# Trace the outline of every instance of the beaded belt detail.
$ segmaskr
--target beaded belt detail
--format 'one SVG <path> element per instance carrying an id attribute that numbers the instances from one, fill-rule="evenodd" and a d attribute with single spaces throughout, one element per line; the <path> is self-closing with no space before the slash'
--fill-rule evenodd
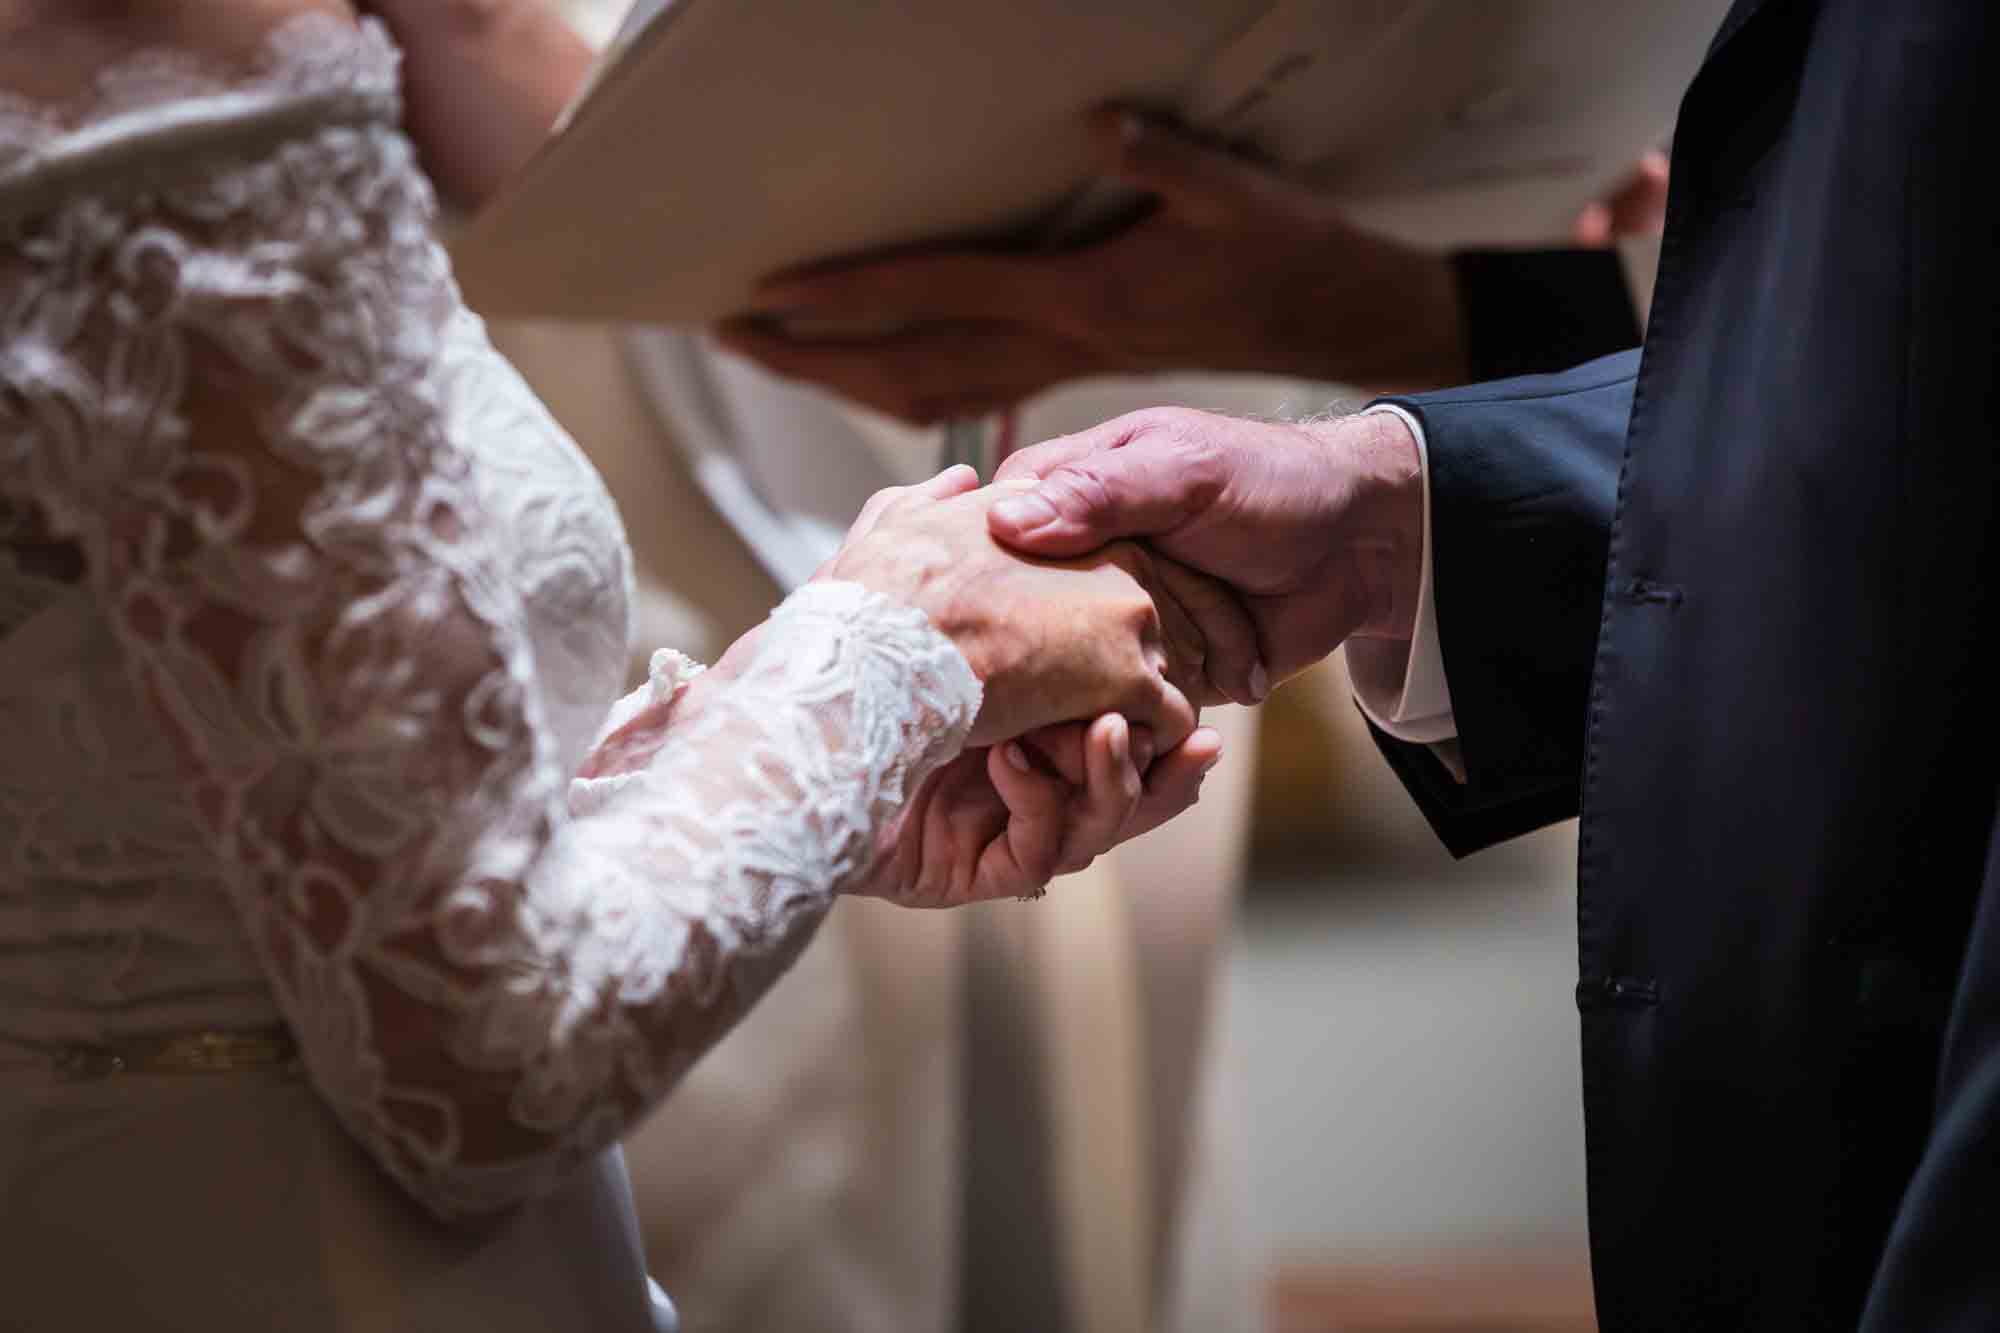
<path id="1" fill-rule="evenodd" d="M 297 1045 L 284 1027 L 235 1031 L 205 1031 L 127 1038 L 108 1043 L 73 1043 L 48 1048 L 52 1066 L 57 1076 L 67 1080 L 92 1080 L 120 1074 L 217 1074 L 276 1071 L 295 1074 L 299 1068 Z"/>

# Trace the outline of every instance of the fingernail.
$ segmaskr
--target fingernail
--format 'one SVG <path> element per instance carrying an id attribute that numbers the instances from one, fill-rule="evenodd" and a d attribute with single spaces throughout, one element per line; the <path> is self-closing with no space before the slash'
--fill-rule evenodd
<path id="1" fill-rule="evenodd" d="M 1112 750 L 1114 760 L 1121 768 L 1132 761 L 1132 737 L 1130 725 L 1121 718 L 1112 735 Z"/>
<path id="2" fill-rule="evenodd" d="M 1260 662 L 1253 665 L 1249 677 L 1249 685 L 1254 703 L 1261 703 L 1268 697 L 1270 689 L 1269 673 L 1264 665 Z"/>
<path id="3" fill-rule="evenodd" d="M 1150 767 L 1155 756 L 1155 743 L 1150 729 L 1138 729 L 1133 734 L 1131 747 L 1134 766 L 1143 772 Z"/>
<path id="4" fill-rule="evenodd" d="M 1008 742 L 1003 749 L 1003 757 L 1010 766 L 1022 773 L 1029 773 L 1030 765 L 1026 755 L 1018 742 Z"/>
<path id="5" fill-rule="evenodd" d="M 1000 522 L 1024 534 L 1053 522 L 1057 517 L 1054 507 L 1037 493 L 1005 498 L 994 505 L 992 513 Z"/>
<path id="6" fill-rule="evenodd" d="M 1205 776 L 1220 764 L 1222 756 L 1219 752 L 1204 762 L 1200 771 L 1203 776 Z"/>

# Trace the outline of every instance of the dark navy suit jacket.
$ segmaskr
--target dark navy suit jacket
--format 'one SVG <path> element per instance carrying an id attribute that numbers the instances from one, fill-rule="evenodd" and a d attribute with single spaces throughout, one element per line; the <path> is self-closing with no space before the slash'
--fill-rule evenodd
<path id="1" fill-rule="evenodd" d="M 1680 109 L 1664 252 L 1644 348 L 1552 375 L 1402 399 L 1427 430 L 1439 637 L 1469 780 L 1456 782 L 1425 748 L 1379 740 L 1447 845 L 1461 854 L 1582 811 L 1578 958 L 1593 1264 L 1603 1328 L 1625 1330 L 2000 1330 L 2000 562 L 2000 456 L 2000 240 L 1989 195 L 2000 156 L 2000 44 L 1993 0 L 1739 0 Z"/>

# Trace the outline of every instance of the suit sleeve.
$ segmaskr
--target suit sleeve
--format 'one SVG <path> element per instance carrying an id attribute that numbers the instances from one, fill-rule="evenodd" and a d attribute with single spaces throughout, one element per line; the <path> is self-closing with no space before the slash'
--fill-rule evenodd
<path id="1" fill-rule="evenodd" d="M 1639 353 L 1635 349 L 1555 375 L 1527 377 L 1390 400 L 1416 416 L 1425 431 L 1429 471 L 1433 585 L 1441 653 L 1451 693 L 1464 781 L 1447 771 L 1430 747 L 1401 742 L 1372 727 L 1379 746 L 1448 849 L 1458 857 L 1576 814 L 1579 802 L 1587 696 L 1600 619 L 1607 547 Z"/>

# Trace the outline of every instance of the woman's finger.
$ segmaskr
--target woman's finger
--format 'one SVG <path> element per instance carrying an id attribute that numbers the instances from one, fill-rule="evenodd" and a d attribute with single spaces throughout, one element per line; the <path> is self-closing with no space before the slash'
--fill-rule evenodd
<path id="1" fill-rule="evenodd" d="M 1144 794 L 1144 780 L 1132 754 L 1131 727 L 1121 715 L 1109 714 L 1094 721 L 1085 736 L 1086 785 L 1076 795 L 1070 808 L 1059 871 L 1065 873 L 1081 870 L 1124 838 Z"/>
<path id="2" fill-rule="evenodd" d="M 1028 748 L 1041 763 L 1073 785 L 1083 787 L 1088 780 L 1085 752 L 1088 723 L 1070 722 L 1040 728 L 1021 737 L 1017 743 Z"/>
<path id="3" fill-rule="evenodd" d="M 1203 727 L 1198 729 L 1180 746 L 1157 759 L 1146 776 L 1145 790 L 1123 835 L 1124 840 L 1130 840 L 1161 826 L 1196 803 L 1203 780 L 1222 759 L 1222 736 L 1215 728 Z"/>
<path id="4" fill-rule="evenodd" d="M 943 502 L 969 494 L 979 489 L 981 484 L 977 470 L 971 464 L 953 464 L 928 480 L 909 487 L 899 488 L 899 492 L 883 511 L 883 515 L 904 511 L 919 505 Z"/>
<path id="5" fill-rule="evenodd" d="M 1036 893 L 1053 875 L 1080 870 L 1121 841 L 1138 809 L 1145 785 L 1132 751 L 1132 729 L 1122 716 L 1108 713 L 1092 723 L 1083 736 L 1085 783 L 1080 788 L 1041 771 L 1018 742 L 995 747 L 989 757 L 989 773 L 1009 813 L 1008 826 L 983 855 L 977 882 L 979 897 Z"/>
<path id="6" fill-rule="evenodd" d="M 909 487 L 888 487 L 877 491 L 869 497 L 851 524 L 845 538 L 845 542 L 853 542 L 865 536 L 876 526 L 883 512 L 908 491 Z"/>
<path id="7" fill-rule="evenodd" d="M 1066 811 L 1077 789 L 1056 775 L 1040 769 L 1021 745 L 1012 742 L 992 747 L 987 756 L 987 773 L 1008 814 L 1004 829 L 982 849 L 973 876 L 969 900 L 982 901 L 1009 897 L 1038 896 L 1056 873 L 1061 860 L 1066 831 Z"/>
<path id="8" fill-rule="evenodd" d="M 1181 689 L 1161 671 L 1135 677 L 1123 692 L 1124 696 L 1109 705 L 1134 726 L 1148 727 L 1160 751 L 1170 750 L 1183 743 L 1199 725 L 1199 709 Z M 1155 647 L 1148 650 L 1157 656 L 1163 651 Z"/>
<path id="9" fill-rule="evenodd" d="M 914 502 L 950 499 L 977 489 L 980 483 L 976 469 L 958 463 L 923 482 L 908 486 L 882 488 L 871 495 L 850 525 L 845 541 L 852 542 L 865 536 L 877 526 L 885 514 Z"/>

